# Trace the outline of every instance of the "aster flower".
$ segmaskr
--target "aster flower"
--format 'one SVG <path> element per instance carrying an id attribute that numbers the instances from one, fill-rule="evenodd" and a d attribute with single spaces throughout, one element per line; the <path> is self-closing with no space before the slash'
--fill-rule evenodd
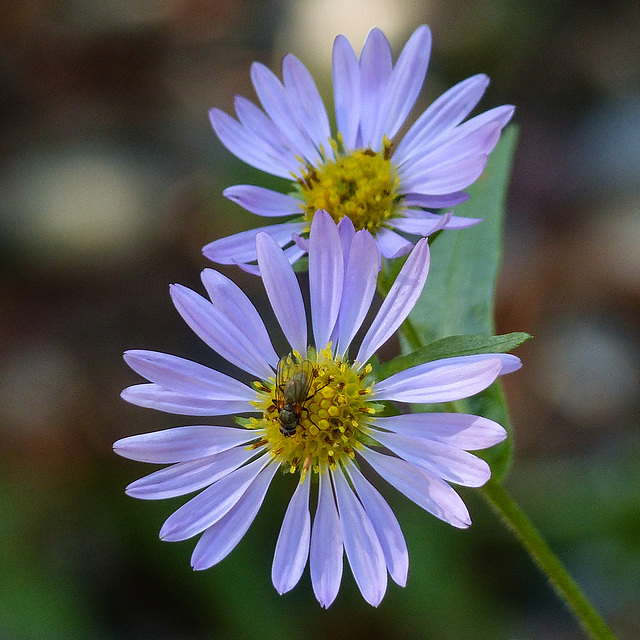
<path id="1" fill-rule="evenodd" d="M 144 499 L 160 499 L 199 492 L 164 521 L 159 536 L 166 541 L 181 541 L 201 534 L 192 554 L 192 567 L 198 571 L 214 566 L 230 553 L 251 525 L 278 470 L 297 477 L 296 487 L 286 511 L 273 558 L 272 580 L 279 594 L 294 588 L 309 561 L 312 586 L 320 605 L 328 607 L 339 593 L 344 550 L 364 600 L 377 606 L 385 595 L 388 573 L 397 584 L 405 586 L 409 560 L 405 540 L 391 508 L 361 471 L 362 462 L 420 506 L 454 527 L 467 528 L 471 521 L 465 504 L 449 483 L 477 487 L 491 477 L 488 464 L 468 451 L 490 447 L 507 437 L 502 426 L 484 417 L 454 413 L 409 413 L 383 416 L 384 403 L 441 403 L 466 398 L 488 387 L 498 375 L 516 370 L 521 364 L 515 355 L 491 354 L 449 358 L 414 366 L 383 379 L 375 379 L 369 360 L 399 327 L 420 295 L 429 270 L 429 248 L 426 238 L 418 241 L 361 341 L 353 358 L 348 353 L 374 297 L 380 257 L 376 241 L 367 230 L 356 231 L 347 217 L 338 226 L 324 210 L 312 218 L 309 243 L 309 281 L 312 340 L 307 335 L 307 316 L 299 284 L 286 255 L 271 236 L 260 232 L 256 238 L 258 266 L 270 303 L 291 351 L 278 356 L 258 312 L 238 286 L 212 268 L 202 272 L 202 280 L 210 300 L 181 285 L 171 286 L 172 301 L 185 321 L 206 344 L 254 380 L 252 386 L 200 364 L 167 354 L 138 350 L 125 353 L 127 363 L 150 382 L 129 387 L 121 394 L 130 403 L 171 413 L 199 416 L 235 416 L 239 426 L 203 425 L 185 426 L 120 439 L 113 447 L 118 454 L 139 461 L 171 465 L 129 484 L 127 494 Z M 309 504 L 312 485 L 317 487 L 317 505 L 312 523 Z"/>
<path id="2" fill-rule="evenodd" d="M 282 247 L 293 264 L 307 249 L 303 243 L 292 244 L 292 237 L 306 235 L 317 209 L 327 210 L 336 222 L 348 215 L 357 230 L 366 228 L 373 234 L 383 256 L 393 258 L 410 252 L 415 236 L 427 236 L 440 229 L 460 229 L 474 224 L 480 220 L 431 212 L 456 205 L 468 198 L 463 191 L 482 174 L 488 155 L 497 143 L 502 129 L 511 118 L 514 108 L 509 105 L 499 106 L 463 122 L 479 101 L 490 80 L 483 74 L 475 75 L 449 89 L 426 109 L 402 137 L 398 135 L 421 90 L 430 56 L 431 38 L 429 27 L 422 25 L 413 33 L 393 66 L 391 48 L 383 33 L 375 27 L 369 34 L 358 60 L 347 38 L 338 35 L 333 48 L 333 85 L 337 132 L 331 133 L 328 114 L 310 73 L 292 53 L 284 57 L 281 82 L 265 65 L 255 62 L 251 69 L 251 78 L 262 109 L 240 95 L 235 98 L 236 119 L 216 108 L 210 110 L 211 123 L 220 140 L 231 152 L 251 166 L 293 182 L 293 193 L 289 195 L 253 185 L 236 185 L 225 189 L 224 195 L 254 213 L 265 217 L 296 216 L 292 220 L 237 234 L 211 242 L 202 251 L 212 261 L 225 264 L 245 264 L 256 260 L 255 235 L 266 231 Z"/>

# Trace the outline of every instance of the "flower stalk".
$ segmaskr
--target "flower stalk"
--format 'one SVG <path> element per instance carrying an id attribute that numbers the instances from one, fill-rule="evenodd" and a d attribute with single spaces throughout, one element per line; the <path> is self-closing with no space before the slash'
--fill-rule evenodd
<path id="1" fill-rule="evenodd" d="M 616 640 L 616 636 L 611 631 L 603 619 L 584 595 L 577 584 L 571 577 L 559 559 L 553 552 L 527 516 L 499 482 L 491 480 L 480 489 L 485 499 L 507 527 L 519 540 L 535 563 L 545 575 L 557 593 L 563 600 L 589 637 L 595 640 Z"/>

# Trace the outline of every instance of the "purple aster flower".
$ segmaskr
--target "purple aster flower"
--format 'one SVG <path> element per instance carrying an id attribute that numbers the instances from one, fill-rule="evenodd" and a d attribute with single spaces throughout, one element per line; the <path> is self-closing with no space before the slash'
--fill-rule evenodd
<path id="1" fill-rule="evenodd" d="M 127 494 L 144 499 L 159 499 L 199 492 L 168 518 L 159 532 L 162 540 L 177 541 L 200 535 L 191 559 L 194 570 L 211 568 L 230 553 L 251 525 L 278 470 L 298 478 L 284 518 L 273 558 L 272 581 L 280 594 L 296 586 L 308 561 L 315 597 L 326 608 L 335 600 L 341 581 L 344 551 L 363 597 L 374 606 L 381 602 L 387 587 L 387 572 L 398 585 L 406 585 L 409 556 L 400 527 L 389 505 L 360 470 L 363 463 L 424 509 L 460 529 L 470 525 L 468 509 L 449 483 L 477 487 L 490 478 L 488 463 L 468 452 L 500 443 L 507 435 L 500 425 L 484 417 L 455 413 L 408 413 L 384 417 L 382 402 L 437 403 L 464 399 L 488 387 L 498 375 L 519 369 L 521 361 L 513 355 L 493 354 L 448 358 L 415 366 L 377 381 L 368 361 L 399 327 L 421 293 L 430 264 L 427 239 L 418 241 L 352 357 L 349 350 L 374 297 L 380 258 L 375 240 L 367 230 L 356 231 L 347 217 L 338 225 L 322 210 L 313 217 L 309 241 L 309 276 L 312 341 L 307 334 L 307 316 L 299 284 L 286 255 L 271 236 L 262 232 L 256 237 L 258 265 L 270 303 L 291 350 L 282 357 L 276 353 L 261 317 L 244 293 L 226 277 L 210 268 L 201 273 L 210 300 L 181 285 L 172 285 L 171 296 L 179 314 L 205 343 L 253 379 L 252 386 L 200 364 L 167 354 L 136 350 L 125 353 L 127 364 L 151 382 L 128 387 L 121 395 L 131 403 L 171 413 L 199 416 L 236 416 L 237 426 L 205 425 L 185 426 L 120 439 L 113 447 L 118 454 L 139 461 L 170 465 L 128 485 Z M 309 507 L 311 486 L 319 488 L 313 521 Z"/>
<path id="2" fill-rule="evenodd" d="M 295 215 L 294 220 L 236 234 L 205 245 L 203 252 L 212 261 L 225 264 L 245 264 L 256 260 L 255 235 L 265 231 L 286 249 L 287 258 L 294 263 L 304 252 L 304 245 L 291 244 L 293 234 L 306 234 L 317 209 L 327 210 L 336 222 L 348 215 L 357 230 L 367 229 L 373 234 L 383 256 L 390 258 L 409 253 L 416 236 L 427 236 L 440 229 L 460 229 L 476 223 L 480 220 L 431 212 L 463 202 L 468 197 L 463 191 L 482 174 L 488 155 L 497 143 L 502 129 L 515 111 L 511 105 L 499 106 L 463 122 L 477 104 L 490 81 L 485 74 L 475 75 L 449 89 L 426 109 L 403 136 L 398 135 L 421 90 L 430 56 L 431 36 L 428 26 L 416 29 L 393 66 L 391 48 L 383 33 L 377 27 L 371 31 L 358 59 L 346 37 L 337 36 L 333 51 L 333 85 L 337 131 L 332 133 L 327 112 L 310 73 L 293 54 L 285 56 L 282 66 L 282 82 L 264 65 L 254 62 L 250 75 L 262 109 L 240 95 L 235 98 L 237 120 L 217 108 L 209 111 L 213 128 L 224 145 L 241 160 L 261 170 L 293 182 L 293 192 L 288 195 L 253 185 L 236 185 L 225 189 L 224 195 L 255 214 L 267 217 Z"/>

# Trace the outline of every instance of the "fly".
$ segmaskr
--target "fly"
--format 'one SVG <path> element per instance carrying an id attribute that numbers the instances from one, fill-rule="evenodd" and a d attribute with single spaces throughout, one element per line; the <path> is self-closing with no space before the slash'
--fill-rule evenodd
<path id="1" fill-rule="evenodd" d="M 278 412 L 278 417 L 280 425 L 280 432 L 287 437 L 294 435 L 302 417 L 302 412 L 307 410 L 304 405 L 314 394 L 308 395 L 312 383 L 317 374 L 316 370 L 311 361 L 307 360 L 299 360 L 291 354 L 280 359 L 277 366 L 275 396 L 274 404 Z"/>

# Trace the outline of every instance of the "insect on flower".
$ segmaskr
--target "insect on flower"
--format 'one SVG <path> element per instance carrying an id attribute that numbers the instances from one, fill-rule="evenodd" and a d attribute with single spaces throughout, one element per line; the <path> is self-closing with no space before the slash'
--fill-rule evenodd
<path id="1" fill-rule="evenodd" d="M 313 397 L 313 393 L 309 395 L 309 391 L 313 380 L 317 375 L 317 370 L 309 360 L 299 360 L 293 353 L 280 359 L 277 366 L 274 406 L 279 413 L 280 431 L 283 435 L 289 437 L 294 434 L 300 422 L 302 412 L 306 410 L 304 404 Z"/>

